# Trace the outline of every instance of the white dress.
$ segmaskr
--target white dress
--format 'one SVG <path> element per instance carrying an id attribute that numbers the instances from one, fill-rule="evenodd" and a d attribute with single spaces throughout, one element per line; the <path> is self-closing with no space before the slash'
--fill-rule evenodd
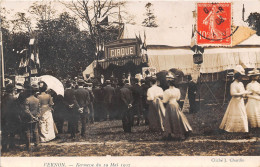
<path id="1" fill-rule="evenodd" d="M 252 92 L 252 96 L 251 94 L 248 98 L 248 101 L 246 105 L 246 111 L 248 119 L 249 124 L 251 128 L 259 128 L 260 126 L 260 95 L 259 97 L 260 89 L 260 85 L 257 81 L 253 81 L 247 85 L 247 91 Z"/>
<path id="2" fill-rule="evenodd" d="M 246 110 L 243 97 L 239 96 L 240 97 L 233 96 L 236 95 L 238 93 L 246 92 L 244 86 L 242 82 L 237 82 L 236 80 L 231 84 L 230 89 L 230 93 L 232 97 L 230 101 L 222 121 L 219 128 L 224 130 L 228 132 L 248 132 L 248 122 L 246 112 Z"/>
<path id="3" fill-rule="evenodd" d="M 163 92 L 162 88 L 159 87 L 155 85 L 152 86 L 152 87 L 148 89 L 147 94 L 147 99 L 149 102 L 149 110 L 148 115 L 149 125 L 149 129 L 153 131 L 162 131 L 164 130 L 163 125 L 163 113 L 164 108 L 160 98 L 158 97 L 163 97 Z"/>
<path id="4" fill-rule="evenodd" d="M 192 129 L 186 117 L 181 111 L 178 104 L 177 100 L 179 100 L 181 95 L 180 90 L 177 88 L 170 88 L 164 91 L 163 102 L 167 104 L 165 113 L 164 124 L 165 136 L 171 135 L 172 137 L 179 138 L 183 137 L 187 132 L 192 131 Z"/>
<path id="5" fill-rule="evenodd" d="M 49 94 L 43 93 L 41 93 L 38 97 L 40 104 L 41 118 L 39 122 L 39 131 L 40 141 L 43 142 L 47 142 L 54 139 L 56 137 L 55 135 L 55 131 L 54 122 L 52 114 L 51 107 L 53 104 L 52 98 Z"/>

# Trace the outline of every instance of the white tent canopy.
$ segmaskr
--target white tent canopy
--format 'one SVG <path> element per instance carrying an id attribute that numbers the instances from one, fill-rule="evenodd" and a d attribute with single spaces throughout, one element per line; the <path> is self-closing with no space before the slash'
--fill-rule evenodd
<path id="1" fill-rule="evenodd" d="M 180 29 L 176 28 L 167 28 L 163 27 L 153 28 L 141 27 L 143 26 L 126 25 L 124 31 L 123 38 L 132 38 L 139 37 L 139 33 L 144 42 L 144 32 L 146 36 L 146 43 L 148 47 L 147 55 L 148 53 L 149 66 L 154 67 L 159 71 L 164 70 L 168 70 L 171 68 L 177 68 L 182 70 L 185 74 L 189 74 L 193 71 L 194 65 L 193 60 L 193 56 L 194 52 L 190 48 L 191 40 L 192 26 L 189 28 L 184 28 Z M 233 69 L 236 65 L 240 64 L 245 68 L 260 68 L 260 37 L 255 34 L 250 37 L 236 46 L 237 47 L 229 48 L 218 47 L 216 48 L 205 48 L 205 51 L 203 55 L 203 62 L 200 71 L 202 73 L 211 73 L 223 71 L 229 69 Z"/>
<path id="2" fill-rule="evenodd" d="M 94 66 L 94 62 L 93 62 L 87 67 L 86 68 L 83 72 L 83 76 L 84 80 L 88 79 L 86 78 L 86 74 L 89 74 L 91 78 L 92 77 L 94 76 L 94 71 L 93 70 Z"/>

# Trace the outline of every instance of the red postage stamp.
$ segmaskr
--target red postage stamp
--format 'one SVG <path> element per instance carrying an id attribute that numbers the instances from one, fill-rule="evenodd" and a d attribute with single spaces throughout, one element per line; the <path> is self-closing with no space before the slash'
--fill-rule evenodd
<path id="1" fill-rule="evenodd" d="M 197 35 L 196 37 L 197 45 L 216 46 L 231 46 L 232 44 L 232 35 L 231 28 L 232 16 L 231 3 L 197 3 Z"/>

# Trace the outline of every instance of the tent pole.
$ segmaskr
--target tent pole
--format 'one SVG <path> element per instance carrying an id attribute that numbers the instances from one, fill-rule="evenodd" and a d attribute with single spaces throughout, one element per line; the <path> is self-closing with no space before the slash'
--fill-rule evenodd
<path id="1" fill-rule="evenodd" d="M 5 83 L 4 68 L 4 61 L 3 50 L 3 46 L 2 33 L 1 26 L 0 28 L 0 47 L 1 53 L 0 51 L 1 57 L 1 67 L 2 75 L 1 73 L 2 77 L 1 76 L 2 79 L 2 87 L 5 87 Z"/>
<path id="2" fill-rule="evenodd" d="M 201 90 L 201 72 L 199 75 L 199 112 L 201 109 L 201 96 L 200 98 L 201 92 L 200 93 Z"/>

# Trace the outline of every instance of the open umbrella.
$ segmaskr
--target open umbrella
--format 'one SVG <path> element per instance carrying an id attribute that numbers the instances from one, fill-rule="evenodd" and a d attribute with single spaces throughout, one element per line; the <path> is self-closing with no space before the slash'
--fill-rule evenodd
<path id="1" fill-rule="evenodd" d="M 64 96 L 64 87 L 60 80 L 59 80 L 56 78 L 50 75 L 45 75 L 41 76 L 41 81 L 44 81 L 47 85 L 48 86 L 47 89 L 49 90 L 51 89 L 57 93 L 57 95 L 61 95 Z"/>

